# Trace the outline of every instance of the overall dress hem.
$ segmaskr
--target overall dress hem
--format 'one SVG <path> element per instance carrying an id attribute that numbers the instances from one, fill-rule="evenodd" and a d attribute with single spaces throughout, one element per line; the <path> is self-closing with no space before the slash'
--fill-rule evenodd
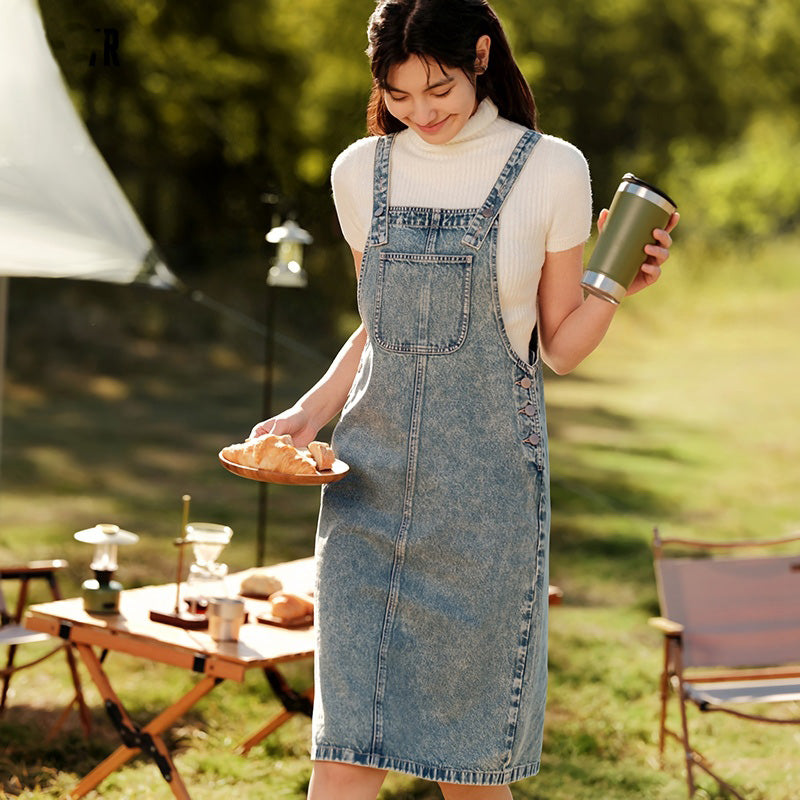
<path id="1" fill-rule="evenodd" d="M 337 762 L 380 769 L 391 770 L 426 780 L 438 782 L 468 785 L 502 786 L 536 775 L 541 767 L 539 761 L 499 770 L 488 771 L 452 768 L 441 765 L 432 765 L 380 754 L 360 752 L 352 749 L 329 745 L 315 745 L 312 749 L 311 756 L 312 760 Z"/>

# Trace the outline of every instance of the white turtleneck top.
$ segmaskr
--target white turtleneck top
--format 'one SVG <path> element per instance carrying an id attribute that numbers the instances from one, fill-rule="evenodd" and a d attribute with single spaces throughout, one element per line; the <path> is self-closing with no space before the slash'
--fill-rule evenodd
<path id="1" fill-rule="evenodd" d="M 537 317 L 537 290 L 545 253 L 567 250 L 586 241 L 591 231 L 591 193 L 588 166 L 581 152 L 571 144 L 552 136 L 542 135 L 500 211 L 497 251 L 498 291 L 503 319 L 511 345 L 520 357 L 527 360 L 530 336 Z M 525 129 L 501 117 L 492 101 L 486 98 L 459 133 L 446 144 L 429 144 L 411 129 L 402 130 L 395 138 L 390 161 L 389 206 L 412 206 L 455 209 L 480 208 Z M 353 249 L 363 253 L 371 222 L 374 161 L 377 137 L 359 139 L 339 155 L 332 168 L 332 185 L 337 212 L 344 238 Z"/>

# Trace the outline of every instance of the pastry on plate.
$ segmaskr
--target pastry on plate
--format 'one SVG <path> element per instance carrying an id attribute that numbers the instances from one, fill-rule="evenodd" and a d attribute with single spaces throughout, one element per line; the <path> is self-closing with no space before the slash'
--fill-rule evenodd
<path id="1" fill-rule="evenodd" d="M 240 465 L 269 471 L 295 475 L 313 475 L 317 473 L 317 464 L 309 454 L 295 448 L 290 435 L 277 436 L 269 433 L 223 448 L 221 455 L 229 461 Z"/>
<path id="2" fill-rule="evenodd" d="M 313 441 L 309 443 L 308 448 L 310 454 L 316 463 L 318 470 L 327 470 L 331 469 L 334 463 L 335 459 L 334 451 L 327 443 L 319 441 Z"/>

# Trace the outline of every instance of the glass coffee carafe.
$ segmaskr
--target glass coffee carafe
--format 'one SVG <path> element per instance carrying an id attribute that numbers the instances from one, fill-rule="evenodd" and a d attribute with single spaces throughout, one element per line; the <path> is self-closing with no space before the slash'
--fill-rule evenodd
<path id="1" fill-rule="evenodd" d="M 185 541 L 192 546 L 194 561 L 190 566 L 186 584 L 187 595 L 185 599 L 190 611 L 194 613 L 203 613 L 207 607 L 209 599 L 228 596 L 225 580 L 228 571 L 227 565 L 218 561 L 223 549 L 229 542 L 233 532 L 230 527 L 218 523 L 187 523 L 185 530 Z"/>

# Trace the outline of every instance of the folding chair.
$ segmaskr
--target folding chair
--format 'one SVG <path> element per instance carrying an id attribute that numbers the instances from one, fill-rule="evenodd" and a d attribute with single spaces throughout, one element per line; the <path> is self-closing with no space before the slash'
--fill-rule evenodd
<path id="1" fill-rule="evenodd" d="M 0 567 L 0 646 L 8 646 L 5 668 L 1 669 L 2 689 L 0 696 L 0 714 L 5 710 L 11 678 L 16 672 L 35 666 L 62 650 L 65 654 L 75 690 L 75 695 L 54 725 L 50 732 L 50 737 L 61 727 L 73 706 L 77 704 L 81 725 L 87 737 L 91 731 L 91 720 L 89 710 L 85 702 L 73 652 L 69 643 L 46 634 L 30 631 L 21 624 L 27 602 L 29 585 L 34 580 L 44 580 L 49 586 L 52 599 L 61 599 L 56 576 L 57 572 L 68 566 L 65 560 L 31 562 L 22 566 Z M 55 646 L 44 654 L 23 663 L 15 663 L 18 646 L 50 641 Z M 3 581 L 19 581 L 16 605 L 13 615 L 8 612 L 3 593 Z"/>
<path id="2" fill-rule="evenodd" d="M 779 545 L 800 544 L 800 534 L 764 542 L 717 543 L 661 538 L 656 528 L 653 541 L 655 573 L 662 617 L 649 620 L 664 636 L 664 665 L 661 677 L 661 706 L 659 736 L 659 755 L 662 768 L 666 736 L 674 737 L 684 748 L 689 798 L 695 794 L 694 767 L 699 767 L 718 782 L 722 788 L 740 800 L 745 798 L 713 771 L 709 762 L 690 745 L 687 712 L 687 700 L 703 712 L 721 711 L 744 719 L 783 724 L 800 724 L 800 719 L 759 714 L 760 704 L 800 701 L 800 555 L 733 556 L 700 558 L 664 556 L 664 549 L 677 546 L 698 551 L 749 549 L 753 553 Z M 666 726 L 667 704 L 672 690 L 678 698 L 681 730 L 677 733 Z M 745 710 L 730 707 L 745 706 Z"/>

